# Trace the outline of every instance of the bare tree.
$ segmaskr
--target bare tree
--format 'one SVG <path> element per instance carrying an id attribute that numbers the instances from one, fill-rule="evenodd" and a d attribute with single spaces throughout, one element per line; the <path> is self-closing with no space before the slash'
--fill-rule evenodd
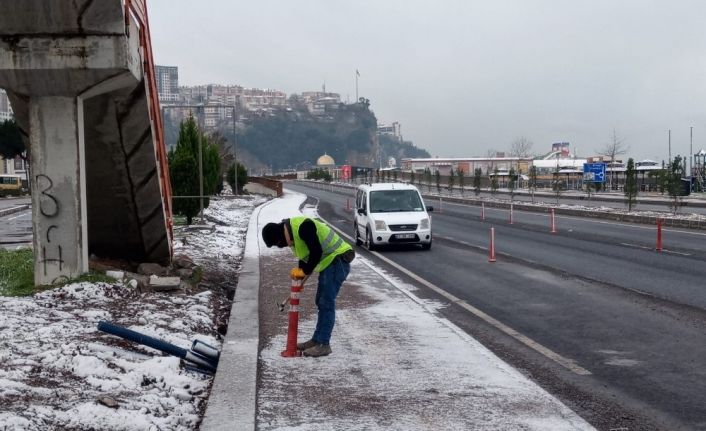
<path id="1" fill-rule="evenodd" d="M 615 129 L 613 129 L 612 138 L 611 140 L 599 153 L 610 157 L 610 163 L 614 163 L 617 156 L 626 154 L 629 149 L 629 146 L 626 146 L 624 142 L 625 140 L 618 137 L 618 135 Z M 612 191 L 613 179 L 613 173 L 611 170 L 611 174 L 609 178 L 610 182 L 610 188 Z"/>
<path id="2" fill-rule="evenodd" d="M 525 137 L 520 137 L 512 142 L 509 153 L 510 157 L 520 157 L 525 158 L 531 156 L 531 150 L 534 144 L 530 140 Z"/>

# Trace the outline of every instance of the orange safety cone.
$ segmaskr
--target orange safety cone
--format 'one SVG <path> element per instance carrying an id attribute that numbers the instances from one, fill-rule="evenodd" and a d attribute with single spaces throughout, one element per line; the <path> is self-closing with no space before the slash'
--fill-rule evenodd
<path id="1" fill-rule="evenodd" d="M 495 234 L 494 229 L 492 226 L 490 229 L 490 240 L 489 255 L 488 262 L 496 262 L 495 251 Z"/>
<path id="2" fill-rule="evenodd" d="M 555 215 L 555 211 L 552 207 L 551 212 L 551 233 L 556 233 Z"/>
<path id="3" fill-rule="evenodd" d="M 657 238 L 656 251 L 661 252 L 662 250 L 662 220 L 661 218 L 657 218 Z"/>
<path id="4" fill-rule="evenodd" d="M 300 293 L 303 288 L 303 280 L 294 280 L 293 278 L 291 285 L 291 289 L 289 305 L 290 305 L 288 316 L 288 328 L 286 349 L 280 353 L 282 357 L 294 357 L 301 356 L 301 352 L 297 350 L 298 325 Z"/>

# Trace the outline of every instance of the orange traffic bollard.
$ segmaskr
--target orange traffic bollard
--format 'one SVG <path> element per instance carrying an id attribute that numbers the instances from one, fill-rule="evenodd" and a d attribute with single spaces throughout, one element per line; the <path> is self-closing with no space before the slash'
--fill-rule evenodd
<path id="1" fill-rule="evenodd" d="M 657 218 L 657 238 L 656 251 L 662 252 L 662 220 L 661 218 Z"/>
<path id="2" fill-rule="evenodd" d="M 495 247 L 494 243 L 495 243 L 494 239 L 495 239 L 494 229 L 492 226 L 490 229 L 490 240 L 489 255 L 488 262 L 496 262 L 495 251 Z"/>
<path id="3" fill-rule="evenodd" d="M 294 357 L 301 356 L 301 352 L 297 350 L 297 346 L 298 326 L 300 293 L 303 288 L 303 280 L 294 280 L 293 278 L 291 285 L 291 290 L 289 304 L 290 306 L 288 316 L 289 320 L 286 349 L 280 353 L 284 357 Z"/>
<path id="4" fill-rule="evenodd" d="M 556 233 L 555 215 L 555 211 L 552 207 L 551 212 L 551 233 Z"/>
<path id="5" fill-rule="evenodd" d="M 513 224 L 513 204 L 511 203 L 510 207 L 509 224 Z"/>

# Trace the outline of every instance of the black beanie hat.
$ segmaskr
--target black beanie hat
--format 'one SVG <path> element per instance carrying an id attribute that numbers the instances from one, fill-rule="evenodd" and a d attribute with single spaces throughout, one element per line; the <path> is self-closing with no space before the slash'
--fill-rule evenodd
<path id="1" fill-rule="evenodd" d="M 262 236 L 263 240 L 268 248 L 281 243 L 286 243 L 286 240 L 284 236 L 284 227 L 282 223 L 267 223 L 262 230 Z"/>

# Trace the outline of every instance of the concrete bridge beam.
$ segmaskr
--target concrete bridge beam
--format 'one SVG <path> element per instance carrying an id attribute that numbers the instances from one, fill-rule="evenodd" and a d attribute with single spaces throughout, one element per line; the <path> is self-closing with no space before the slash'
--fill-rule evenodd
<path id="1" fill-rule="evenodd" d="M 19 125 L 27 137 L 31 160 L 35 266 L 35 284 L 50 284 L 63 277 L 71 278 L 88 271 L 88 251 L 105 256 L 147 261 L 167 261 L 170 255 L 170 245 L 160 188 L 159 167 L 156 159 L 148 96 L 144 79 L 140 46 L 140 29 L 131 14 L 126 19 L 123 0 L 0 0 L 0 87 L 7 90 Z"/>

